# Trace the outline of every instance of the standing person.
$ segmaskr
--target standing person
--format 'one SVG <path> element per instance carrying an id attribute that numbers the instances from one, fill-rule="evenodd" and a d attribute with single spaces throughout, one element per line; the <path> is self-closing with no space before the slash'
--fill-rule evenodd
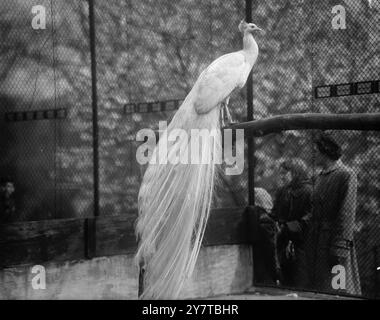
<path id="1" fill-rule="evenodd" d="M 15 203 L 14 194 L 15 190 L 13 181 L 9 178 L 2 178 L 0 181 L 0 223 L 7 223 L 11 222 L 14 218 L 15 210 Z"/>
<path id="2" fill-rule="evenodd" d="M 273 206 L 272 198 L 266 190 L 262 188 L 254 188 L 255 207 L 258 220 L 254 223 L 258 223 L 257 235 L 257 242 L 253 248 L 255 264 L 254 265 L 254 269 L 256 281 L 265 284 L 276 285 L 278 278 L 278 265 L 276 253 L 276 224 L 274 220 L 271 216 L 271 213 Z"/>
<path id="3" fill-rule="evenodd" d="M 312 274 L 311 283 L 313 288 L 322 291 L 337 292 L 338 289 L 333 287 L 333 279 L 336 275 L 332 270 L 334 266 L 340 265 L 344 267 L 345 273 L 345 288 L 338 288 L 346 293 L 361 294 L 359 274 L 354 243 L 354 232 L 356 208 L 357 184 L 357 178 L 354 171 L 342 163 L 340 159 L 342 154 L 341 148 L 334 138 L 323 132 L 315 141 L 316 165 L 323 169 L 316 178 L 313 200 L 313 210 L 311 223 L 312 233 L 310 240 Z"/>
<path id="4" fill-rule="evenodd" d="M 312 186 L 308 176 L 308 172 L 306 164 L 300 159 L 292 159 L 281 162 L 279 170 L 281 186 L 276 194 L 273 214 L 279 225 L 279 232 L 277 236 L 277 250 L 281 273 L 281 284 L 290 287 L 300 287 L 304 288 L 309 282 L 305 245 L 305 239 L 308 229 L 308 222 L 311 216 Z"/>

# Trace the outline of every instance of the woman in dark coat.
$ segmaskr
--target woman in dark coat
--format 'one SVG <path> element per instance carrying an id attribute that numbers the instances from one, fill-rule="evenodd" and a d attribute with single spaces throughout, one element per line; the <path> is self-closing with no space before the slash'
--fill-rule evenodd
<path id="1" fill-rule="evenodd" d="M 313 209 L 312 218 L 309 223 L 310 229 L 308 244 L 308 253 L 311 269 L 310 277 L 311 287 L 315 290 L 326 292 L 355 294 L 360 295 L 361 291 L 360 279 L 354 238 L 357 194 L 357 177 L 355 171 L 341 162 L 342 151 L 340 146 L 331 135 L 322 132 L 315 141 L 315 163 L 323 170 L 316 176 L 313 198 Z M 342 287 L 333 287 L 335 274 L 332 270 L 336 266 L 344 267 L 344 281 L 339 282 Z"/>
<path id="2" fill-rule="evenodd" d="M 308 178 L 307 168 L 304 162 L 300 159 L 293 159 L 285 161 L 280 164 L 280 180 L 282 187 L 277 191 L 272 212 L 279 225 L 279 232 L 277 238 L 277 250 L 281 273 L 281 284 L 285 286 L 294 287 L 304 287 L 308 285 L 309 281 L 307 259 L 305 249 L 305 240 L 308 230 L 308 224 L 311 217 L 312 201 L 312 185 Z"/>

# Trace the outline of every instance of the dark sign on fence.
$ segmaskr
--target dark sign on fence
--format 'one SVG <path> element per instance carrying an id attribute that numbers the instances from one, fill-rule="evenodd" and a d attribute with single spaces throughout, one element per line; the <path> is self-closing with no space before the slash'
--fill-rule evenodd
<path id="1" fill-rule="evenodd" d="M 379 93 L 380 80 L 369 81 L 352 83 L 339 84 L 324 86 L 319 86 L 315 88 L 315 97 L 318 99 L 323 98 L 327 98 L 345 96 L 359 95 L 368 94 L 372 94 Z"/>
<path id="2" fill-rule="evenodd" d="M 177 110 L 183 101 L 183 99 L 175 99 L 171 100 L 150 102 L 129 103 L 124 105 L 124 114 L 141 113 L 161 112 Z"/>

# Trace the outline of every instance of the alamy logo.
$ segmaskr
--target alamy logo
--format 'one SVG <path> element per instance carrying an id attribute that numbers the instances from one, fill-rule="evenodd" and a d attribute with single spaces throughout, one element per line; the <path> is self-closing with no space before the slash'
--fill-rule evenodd
<path id="1" fill-rule="evenodd" d="M 332 8 L 332 14 L 334 14 L 335 15 L 332 20 L 332 28 L 336 30 L 343 29 L 343 30 L 346 29 L 346 11 L 343 5 L 337 5 Z"/>
<path id="2" fill-rule="evenodd" d="M 45 29 L 46 29 L 46 9 L 44 6 L 40 5 L 35 5 L 37 6 L 33 6 L 31 12 L 35 15 L 32 20 L 32 27 L 34 30 Z"/>
<path id="3" fill-rule="evenodd" d="M 32 267 L 31 273 L 36 274 L 32 279 L 32 283 L 31 281 L 32 287 L 35 291 L 36 290 L 46 289 L 46 274 L 45 267 L 41 265 L 36 265 Z"/>
<path id="4" fill-rule="evenodd" d="M 232 129 L 225 129 L 223 133 L 223 148 L 217 145 L 221 140 L 221 134 L 219 130 L 215 129 L 210 130 L 206 129 L 191 129 L 187 131 L 183 129 L 173 129 L 168 132 L 166 120 L 159 123 L 159 142 L 156 146 L 156 136 L 154 131 L 148 128 L 140 130 L 136 136 L 136 141 L 143 142 L 138 148 L 136 154 L 136 160 L 140 165 L 151 164 L 171 164 L 175 165 L 180 164 L 208 164 L 212 162 L 216 164 L 226 163 L 225 173 L 228 175 L 237 175 L 242 173 L 244 168 L 244 129 L 236 129 L 236 138 L 233 142 Z"/>
<path id="5" fill-rule="evenodd" d="M 332 269 L 331 273 L 336 275 L 332 277 L 331 287 L 336 290 L 342 289 L 340 290 L 345 290 L 346 288 L 346 271 L 344 266 L 340 265 L 335 265 Z"/>

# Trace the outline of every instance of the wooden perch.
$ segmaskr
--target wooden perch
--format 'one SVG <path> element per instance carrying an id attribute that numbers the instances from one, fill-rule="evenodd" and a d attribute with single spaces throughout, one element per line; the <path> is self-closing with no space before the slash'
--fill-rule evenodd
<path id="1" fill-rule="evenodd" d="M 277 132 L 289 130 L 307 130 L 311 129 L 332 130 L 351 130 L 374 131 L 380 131 L 380 113 L 362 114 L 331 114 L 309 113 L 302 114 L 286 114 L 263 119 L 240 123 L 226 127 L 226 129 L 244 129 L 246 133 L 256 136 L 261 136 Z"/>

